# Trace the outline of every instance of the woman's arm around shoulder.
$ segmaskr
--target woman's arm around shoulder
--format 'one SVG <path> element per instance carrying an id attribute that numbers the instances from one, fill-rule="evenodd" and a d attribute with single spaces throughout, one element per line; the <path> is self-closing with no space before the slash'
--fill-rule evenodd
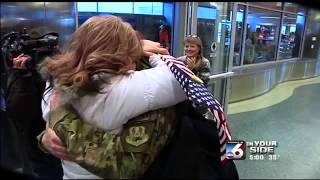
<path id="1" fill-rule="evenodd" d="M 121 98 L 124 98 L 126 102 L 121 110 L 127 111 L 130 118 L 134 117 L 141 114 L 152 110 L 169 107 L 183 101 L 187 99 L 186 95 L 179 83 L 176 79 L 173 74 L 165 63 L 161 59 L 159 55 L 155 55 L 150 57 L 150 63 L 153 68 L 148 69 L 134 72 L 130 77 L 127 83 L 125 83 L 126 88 L 122 87 L 120 89 L 126 89 Z"/>

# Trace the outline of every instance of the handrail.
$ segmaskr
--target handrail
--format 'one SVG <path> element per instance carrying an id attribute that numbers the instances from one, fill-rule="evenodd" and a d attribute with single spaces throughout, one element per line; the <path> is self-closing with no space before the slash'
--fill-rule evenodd
<path id="1" fill-rule="evenodd" d="M 222 73 L 209 76 L 210 81 L 212 79 L 216 79 L 225 78 L 233 76 L 234 72 L 225 72 L 227 73 Z"/>

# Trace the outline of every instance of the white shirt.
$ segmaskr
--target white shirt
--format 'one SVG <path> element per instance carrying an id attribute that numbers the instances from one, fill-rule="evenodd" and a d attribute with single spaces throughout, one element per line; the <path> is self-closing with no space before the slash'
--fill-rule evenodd
<path id="1" fill-rule="evenodd" d="M 149 60 L 152 68 L 140 71 L 133 71 L 128 75 L 123 75 L 113 76 L 111 79 L 111 83 L 105 85 L 101 93 L 83 96 L 70 102 L 77 111 L 84 121 L 88 122 L 97 127 L 107 130 L 121 130 L 123 124 L 124 124 L 130 119 L 144 113 L 149 111 L 174 105 L 187 99 L 185 92 L 182 89 L 179 83 L 167 66 L 160 58 L 158 55 L 152 55 Z M 99 178 L 82 168 L 76 163 L 68 161 L 63 161 L 64 178 L 89 178 Z M 45 92 L 42 103 L 43 117 L 47 122 L 50 103 L 49 99 L 52 92 Z"/>

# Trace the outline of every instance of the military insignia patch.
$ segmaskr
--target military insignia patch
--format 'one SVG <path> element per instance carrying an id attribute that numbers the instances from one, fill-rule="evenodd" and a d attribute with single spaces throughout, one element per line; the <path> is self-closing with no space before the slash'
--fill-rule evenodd
<path id="1" fill-rule="evenodd" d="M 149 139 L 149 135 L 147 134 L 144 126 L 134 126 L 129 128 L 129 133 L 126 137 L 125 139 L 127 143 L 134 146 L 138 146 L 143 144 L 147 142 Z"/>

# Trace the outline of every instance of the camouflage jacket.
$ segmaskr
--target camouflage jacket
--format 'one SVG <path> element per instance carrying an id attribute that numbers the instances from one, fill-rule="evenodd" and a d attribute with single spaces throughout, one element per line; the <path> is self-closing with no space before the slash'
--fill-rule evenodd
<path id="1" fill-rule="evenodd" d="M 111 131 L 104 131 L 93 126 L 81 120 L 75 110 L 70 106 L 62 106 L 49 113 L 49 127 L 53 129 L 60 138 L 65 144 L 68 151 L 74 157 L 74 161 L 87 170 L 92 173 L 103 178 L 110 178 L 114 179 L 125 178 L 137 178 L 143 175 L 153 162 L 159 153 L 169 142 L 171 136 L 173 135 L 176 123 L 176 115 L 174 107 L 165 109 L 161 109 L 149 112 L 132 119 L 127 122 L 120 133 L 116 134 Z"/>
<path id="2" fill-rule="evenodd" d="M 170 137 L 174 134 L 175 130 L 177 115 L 175 107 L 166 108 L 148 112 L 132 119 L 127 122 L 120 133 L 115 133 L 111 131 L 104 131 L 88 123 L 83 121 L 76 111 L 71 105 L 64 105 L 50 112 L 49 117 L 49 127 L 53 129 L 60 138 L 65 144 L 68 151 L 74 157 L 74 161 L 87 170 L 92 173 L 103 178 L 113 178 L 117 179 L 122 178 L 138 178 L 144 174 L 164 147 L 170 142 Z M 146 69 L 151 67 L 147 59 L 143 59 L 138 66 L 139 69 Z"/>

